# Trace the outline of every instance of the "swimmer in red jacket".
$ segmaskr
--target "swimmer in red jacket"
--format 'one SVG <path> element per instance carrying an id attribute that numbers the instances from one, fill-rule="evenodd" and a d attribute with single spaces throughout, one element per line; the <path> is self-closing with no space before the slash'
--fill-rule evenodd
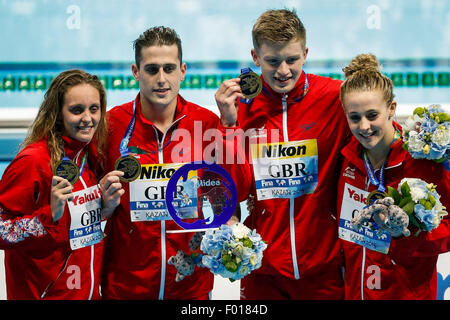
<path id="1" fill-rule="evenodd" d="M 106 299 L 208 299 L 213 286 L 213 274 L 206 268 L 197 268 L 193 274 L 178 282 L 176 280 L 177 269 L 168 263 L 169 258 L 176 255 L 178 249 L 189 253 L 189 242 L 193 233 L 169 232 L 181 229 L 173 220 L 165 208 L 165 193 L 169 178 L 165 173 L 175 171 L 176 166 L 188 162 L 204 160 L 212 161 L 211 152 L 205 152 L 211 144 L 211 139 L 204 139 L 195 133 L 215 132 L 220 136 L 224 135 L 229 124 L 229 110 L 220 109 L 221 118 L 210 111 L 184 99 L 179 93 L 181 81 L 185 78 L 187 67 L 182 58 L 181 40 L 174 30 L 167 27 L 160 26 L 148 29 L 134 41 L 135 62 L 132 66 L 132 72 L 139 85 L 140 90 L 137 96 L 131 101 L 111 109 L 108 113 L 108 125 L 109 129 L 106 168 L 112 170 L 116 161 L 129 151 L 138 160 L 145 173 L 137 179 L 124 184 L 125 193 L 112 218 L 108 220 L 105 230 L 108 239 L 105 257 L 105 271 L 102 286 L 102 291 Z M 147 210 L 136 210 L 147 206 Z"/>
<path id="2" fill-rule="evenodd" d="M 383 249 L 378 251 L 355 243 L 354 238 L 355 233 L 344 225 L 366 205 L 366 198 L 369 193 L 382 187 L 386 188 L 390 186 L 396 189 L 403 178 L 418 178 L 437 185 L 436 190 L 441 196 L 441 202 L 446 208 L 450 207 L 450 175 L 443 165 L 429 160 L 415 159 L 402 147 L 402 129 L 393 119 L 397 104 L 394 98 L 392 81 L 380 72 L 377 58 L 370 54 L 361 54 L 354 58 L 348 66 L 343 69 L 346 79 L 341 88 L 341 98 L 349 125 L 353 135 L 352 140 L 341 150 L 344 158 L 339 179 L 338 194 L 338 206 L 340 218 L 340 236 L 345 259 L 345 299 L 385 300 L 400 299 L 436 299 L 437 291 L 437 279 L 436 264 L 439 254 L 450 251 L 450 220 L 447 215 L 437 228 L 429 232 L 422 231 L 416 237 L 417 228 L 409 225 L 410 235 L 392 234 L 387 254 Z M 377 179 L 370 179 L 369 174 Z"/>
<path id="3" fill-rule="evenodd" d="M 58 75 L 52 81 L 21 150 L 5 171 L 0 182 L 0 248 L 5 250 L 5 266 L 7 299 L 69 299 L 80 300 L 101 298 L 100 289 L 103 252 L 101 221 L 111 215 L 124 192 L 119 181 L 120 172 L 109 172 L 98 186 L 98 181 L 87 160 L 91 150 L 103 155 L 106 138 L 106 92 L 97 77 L 80 70 L 69 70 Z M 62 176 L 57 175 L 54 171 L 67 172 Z"/>
<path id="4" fill-rule="evenodd" d="M 253 208 L 245 222 L 250 228 L 256 228 L 268 245 L 260 268 L 241 280 L 242 297 L 249 299 L 343 299 L 343 281 L 341 271 L 343 260 L 338 241 L 336 200 L 337 174 L 340 167 L 339 153 L 350 133 L 339 99 L 339 89 L 341 81 L 306 73 L 303 69 L 308 53 L 305 28 L 295 12 L 284 10 L 267 10 L 257 20 L 252 29 L 253 47 L 251 54 L 255 65 L 261 68 L 262 92 L 253 99 L 244 99 L 239 78 L 228 80 L 221 85 L 216 94 L 216 100 L 219 107 L 234 108 L 237 120 L 236 125 L 243 129 L 249 139 L 252 152 L 248 157 L 250 165 L 237 186 L 241 201 L 251 195 L 255 200 Z"/>

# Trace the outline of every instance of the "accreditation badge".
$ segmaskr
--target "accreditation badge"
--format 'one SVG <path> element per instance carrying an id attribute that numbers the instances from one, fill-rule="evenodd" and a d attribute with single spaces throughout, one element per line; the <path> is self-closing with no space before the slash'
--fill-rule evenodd
<path id="1" fill-rule="evenodd" d="M 78 181 L 79 177 L 79 169 L 77 165 L 73 161 L 68 158 L 64 157 L 61 161 L 57 162 L 53 170 L 53 175 L 61 177 L 67 180 L 73 185 Z"/>
<path id="2" fill-rule="evenodd" d="M 371 250 L 377 251 L 386 254 L 388 253 L 389 248 L 392 237 L 387 233 L 383 233 L 377 236 L 377 232 L 370 228 L 370 224 L 363 225 L 359 230 L 355 230 L 351 225 L 351 221 L 359 212 L 361 210 L 365 208 L 367 204 L 369 196 L 369 192 L 360 189 L 346 183 L 344 188 L 339 225 L 339 238 L 365 247 Z"/>
<path id="3" fill-rule="evenodd" d="M 71 222 L 69 234 L 69 238 L 71 249 L 74 250 L 99 243 L 103 238 L 103 233 L 101 227 L 101 215 L 102 205 L 101 194 L 97 184 L 89 188 L 72 193 L 74 197 L 72 201 L 68 201 L 68 206 L 71 217 Z"/>
<path id="4" fill-rule="evenodd" d="M 183 164 L 141 164 L 141 173 L 137 180 L 131 181 L 129 186 L 130 198 L 130 209 L 131 221 L 135 222 L 146 221 L 152 221 L 171 220 L 172 218 L 167 210 L 166 201 L 166 190 L 169 180 L 172 176 Z M 198 217 L 197 203 L 196 196 L 190 193 L 195 192 L 185 186 L 177 186 L 177 201 L 182 213 L 182 219 L 194 218 Z M 196 172 L 191 172 L 189 178 L 196 176 Z"/>
<path id="5" fill-rule="evenodd" d="M 316 188 L 318 181 L 318 148 L 316 139 L 310 139 L 308 140 L 283 142 L 258 144 L 251 144 L 251 152 L 256 188 L 257 200 L 263 200 L 281 198 L 295 198 L 305 194 L 312 194 Z"/>

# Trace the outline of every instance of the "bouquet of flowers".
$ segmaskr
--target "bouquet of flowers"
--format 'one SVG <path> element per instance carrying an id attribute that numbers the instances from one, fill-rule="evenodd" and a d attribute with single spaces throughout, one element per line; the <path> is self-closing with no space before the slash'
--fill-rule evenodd
<path id="1" fill-rule="evenodd" d="M 203 251 L 202 264 L 210 269 L 213 274 L 219 275 L 232 281 L 240 279 L 244 277 L 254 270 L 260 268 L 263 255 L 263 251 L 266 249 L 267 245 L 261 238 L 261 237 L 255 230 L 251 230 L 241 223 L 236 223 L 231 226 L 227 225 L 223 225 L 218 229 L 206 231 L 201 242 L 201 251 Z"/>
<path id="2" fill-rule="evenodd" d="M 403 146 L 411 155 L 414 159 L 426 159 L 433 160 L 439 163 L 443 163 L 446 169 L 450 171 L 450 117 L 440 105 L 432 105 L 428 107 L 419 107 L 414 110 L 413 115 L 408 118 L 403 126 Z"/>
<path id="3" fill-rule="evenodd" d="M 251 230 L 241 223 L 236 223 L 230 226 L 228 225 L 223 225 L 218 229 L 210 229 L 204 232 L 198 232 L 194 234 L 189 243 L 190 253 L 179 250 L 175 256 L 171 256 L 168 260 L 168 264 L 175 266 L 177 270 L 176 281 L 180 281 L 194 272 L 195 266 L 202 267 L 208 267 L 213 274 L 220 275 L 233 281 L 241 279 L 247 275 L 252 271 L 260 267 L 264 251 L 267 245 L 255 230 Z"/>
<path id="4" fill-rule="evenodd" d="M 409 218 L 409 223 L 415 226 L 419 229 L 416 235 L 422 231 L 431 231 L 439 226 L 440 222 L 447 213 L 445 208 L 440 201 L 440 196 L 436 191 L 436 185 L 428 183 L 420 179 L 414 178 L 405 178 L 400 181 L 397 189 L 389 186 L 388 189 L 388 196 L 394 199 L 394 204 L 398 206 L 408 214 Z"/>

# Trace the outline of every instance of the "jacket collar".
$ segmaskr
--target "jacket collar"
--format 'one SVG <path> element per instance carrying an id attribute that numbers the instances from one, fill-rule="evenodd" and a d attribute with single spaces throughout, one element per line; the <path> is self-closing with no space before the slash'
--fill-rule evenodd
<path id="1" fill-rule="evenodd" d="M 185 99 L 179 94 L 177 96 L 177 102 L 174 121 L 176 121 L 180 118 L 186 115 L 187 108 L 186 107 L 187 103 Z M 140 93 L 138 93 L 135 100 L 136 106 L 136 117 L 142 121 L 145 124 L 154 126 L 153 122 L 145 118 L 142 113 L 142 107 L 140 99 Z"/>
<path id="2" fill-rule="evenodd" d="M 71 159 L 73 159 L 79 151 L 86 147 L 90 142 L 84 142 L 71 138 L 67 136 L 63 135 L 62 138 L 64 145 L 64 149 L 66 156 L 70 158 Z"/>
<path id="3" fill-rule="evenodd" d="M 350 162 L 358 168 L 361 172 L 365 172 L 365 168 L 362 156 L 363 149 L 362 146 L 356 138 L 352 135 L 350 142 L 341 150 L 341 154 Z M 402 129 L 400 125 L 393 121 L 394 128 L 400 133 L 401 138 L 393 142 L 390 148 L 391 149 L 388 158 L 387 166 L 386 167 L 387 169 L 401 165 L 407 156 L 408 152 L 402 147 L 403 143 L 402 138 Z"/>
<path id="4" fill-rule="evenodd" d="M 300 98 L 304 94 L 304 90 L 303 89 L 305 84 L 306 78 L 306 74 L 303 70 L 296 84 L 292 90 L 287 93 L 288 98 L 288 102 Z M 270 98 L 278 100 L 281 100 L 284 95 L 275 91 L 268 85 L 264 79 L 263 75 L 262 74 L 261 77 L 263 84 L 263 93 Z"/>

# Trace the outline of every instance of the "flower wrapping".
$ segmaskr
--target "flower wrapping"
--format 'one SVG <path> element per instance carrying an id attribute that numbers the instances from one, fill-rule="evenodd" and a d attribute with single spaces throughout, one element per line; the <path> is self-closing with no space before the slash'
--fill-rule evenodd
<path id="1" fill-rule="evenodd" d="M 446 209 L 440 201 L 440 196 L 436 190 L 436 185 L 428 183 L 420 179 L 414 178 L 403 178 L 400 182 L 397 189 L 388 186 L 388 196 L 394 199 L 395 203 L 407 213 L 409 217 L 409 223 L 415 226 L 419 229 L 416 235 L 421 231 L 425 231 L 429 232 L 438 227 L 443 217 L 447 215 Z"/>
<path id="2" fill-rule="evenodd" d="M 230 226 L 228 225 L 223 225 L 218 229 L 206 231 L 201 242 L 200 248 L 203 253 L 202 260 L 202 264 L 210 269 L 213 274 L 219 275 L 232 281 L 241 279 L 247 275 L 252 271 L 259 268 L 262 264 L 263 251 L 266 249 L 267 245 L 255 230 L 251 230 L 241 223 L 236 223 Z"/>
<path id="3" fill-rule="evenodd" d="M 447 170 L 450 170 L 450 115 L 439 105 L 431 105 L 423 108 L 421 107 L 415 109 L 412 116 L 407 119 L 402 127 L 403 131 L 403 146 L 411 155 L 414 159 L 424 159 L 433 160 L 444 165 Z"/>

